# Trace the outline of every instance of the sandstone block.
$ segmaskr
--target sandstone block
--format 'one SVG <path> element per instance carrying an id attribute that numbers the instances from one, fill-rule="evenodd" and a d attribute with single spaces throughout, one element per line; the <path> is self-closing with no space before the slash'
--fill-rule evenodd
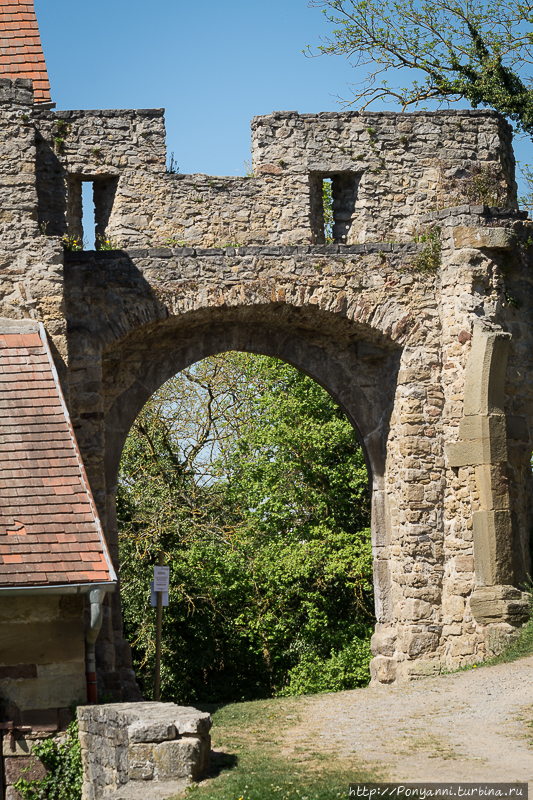
<path id="1" fill-rule="evenodd" d="M 451 467 L 458 467 L 470 465 L 475 466 L 485 464 L 498 464 L 507 460 L 507 444 L 505 439 L 490 439 L 478 439 L 456 442 L 450 442 L 445 444 L 445 452 Z"/>
<path id="2" fill-rule="evenodd" d="M 4 757 L 10 757 L 27 756 L 31 755 L 34 742 L 26 737 L 16 738 L 15 741 L 15 747 L 14 752 L 11 748 L 11 737 L 4 734 L 2 741 L 2 752 Z"/>
<path id="3" fill-rule="evenodd" d="M 415 484 L 408 484 L 404 489 L 404 497 L 407 502 L 420 502 L 424 500 L 424 486 L 419 485 Z"/>
<path id="4" fill-rule="evenodd" d="M 457 572 L 473 572 L 474 568 L 474 557 L 469 555 L 461 555 L 455 557 L 455 568 Z"/>
<path id="5" fill-rule="evenodd" d="M 462 226 L 457 226 L 453 231 L 454 246 L 458 249 L 464 248 L 483 249 L 492 249 L 509 250 L 516 246 L 516 238 L 512 231 L 502 228 L 473 228 Z"/>
<path id="6" fill-rule="evenodd" d="M 506 439 L 506 420 L 504 415 L 500 414 L 465 416 L 460 420 L 459 427 L 459 439 L 472 440 L 487 438 Z"/>
<path id="7" fill-rule="evenodd" d="M 22 777 L 28 780 L 41 780 L 47 774 L 47 770 L 41 762 L 32 756 L 27 757 L 4 757 L 4 765 L 6 781 L 9 784 L 14 784 Z"/>
<path id="8" fill-rule="evenodd" d="M 486 652 L 489 657 L 500 655 L 506 647 L 510 645 L 519 635 L 519 630 L 507 623 L 501 624 L 491 624 L 487 625 L 484 631 Z"/>
<path id="9" fill-rule="evenodd" d="M 512 560 L 512 529 L 511 516 L 509 510 L 491 511 L 476 511 L 472 516 L 473 521 L 474 555 L 476 579 L 478 584 L 487 586 L 510 585 L 513 579 Z"/>
<path id="10" fill-rule="evenodd" d="M 400 454 L 404 456 L 421 455 L 428 455 L 431 451 L 431 442 L 425 437 L 408 436 L 408 437 L 399 437 L 399 448 Z"/>
<path id="11" fill-rule="evenodd" d="M 485 464 L 476 467 L 475 472 L 478 491 L 481 505 L 484 510 L 504 510 L 509 508 L 509 500 L 508 481 L 505 471 L 505 466 L 502 464 L 493 465 Z"/>
<path id="12" fill-rule="evenodd" d="M 199 737 L 188 736 L 174 741 L 162 743 L 154 746 L 154 765 L 155 779 L 161 781 L 174 780 L 182 778 L 198 778 L 201 772 L 201 765 L 203 761 L 203 755 L 202 750 L 205 745 Z"/>
<path id="13" fill-rule="evenodd" d="M 437 659 L 422 659 L 414 661 L 407 661 L 402 664 L 400 669 L 403 679 L 409 681 L 415 680 L 419 678 L 435 676 L 441 672 L 441 665 Z"/>
<path id="14" fill-rule="evenodd" d="M 396 661 L 390 658 L 383 656 L 377 656 L 371 660 L 370 665 L 371 680 L 375 683 L 393 683 L 396 679 L 398 666 Z"/>
<path id="15" fill-rule="evenodd" d="M 408 632 L 403 641 L 405 650 L 410 657 L 415 658 L 423 654 L 434 651 L 438 645 L 438 637 L 432 633 L 416 633 Z"/>
<path id="16" fill-rule="evenodd" d="M 452 657 L 472 655 L 475 651 L 475 637 L 462 635 L 461 637 L 456 637 L 451 641 L 449 652 Z"/>
<path id="17" fill-rule="evenodd" d="M 432 615 L 433 609 L 432 605 L 424 600 L 408 598 L 403 609 L 402 615 L 405 620 L 412 620 L 414 621 L 424 619 L 430 619 Z"/>
<path id="18" fill-rule="evenodd" d="M 481 624 L 501 623 L 506 622 L 514 625 L 518 625 L 527 620 L 529 613 L 528 595 L 509 585 L 503 586 L 477 586 L 470 599 L 470 607 L 475 620 Z"/>
<path id="19" fill-rule="evenodd" d="M 450 621 L 462 621 L 464 614 L 465 602 L 462 596 L 450 594 L 444 594 L 443 599 L 442 612 L 445 617 L 450 617 Z"/>
<path id="20" fill-rule="evenodd" d="M 371 650 L 374 655 L 380 655 L 389 657 L 393 657 L 396 647 L 396 643 L 397 635 L 394 629 L 382 626 L 379 630 L 376 630 L 371 639 Z"/>
<path id="21" fill-rule="evenodd" d="M 461 635 L 462 631 L 462 626 L 459 624 L 452 624 L 448 625 L 444 625 L 442 629 L 442 633 L 443 637 L 454 636 Z"/>

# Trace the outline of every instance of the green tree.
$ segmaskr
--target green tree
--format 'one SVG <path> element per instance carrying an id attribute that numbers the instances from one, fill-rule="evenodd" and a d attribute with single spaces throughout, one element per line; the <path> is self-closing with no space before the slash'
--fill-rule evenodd
<path id="1" fill-rule="evenodd" d="M 518 129 L 531 136 L 533 132 L 533 88 L 529 72 L 533 56 L 533 6 L 524 2 L 468 0 L 347 0 L 311 0 L 310 5 L 321 8 L 329 22 L 335 26 L 332 34 L 319 49 L 321 54 L 342 55 L 352 60 L 354 67 L 368 67 L 367 77 L 355 89 L 353 102 L 365 109 L 372 101 L 381 99 L 397 101 L 405 108 L 434 100 L 451 102 L 467 99 L 473 107 L 486 106 L 495 109 L 514 122 Z M 387 79 L 392 73 L 397 80 L 407 73 L 409 82 L 406 87 L 390 86 Z"/>
<path id="2" fill-rule="evenodd" d="M 164 615 L 163 696 L 184 702 L 250 698 L 282 693 L 348 688 L 367 682 L 372 612 L 371 562 L 367 478 L 362 453 L 352 427 L 329 395 L 310 379 L 277 360 L 239 354 L 228 354 L 205 361 L 170 381 L 145 407 L 128 438 L 122 462 L 118 504 L 125 626 L 134 647 L 135 665 L 146 695 L 150 697 L 154 657 L 154 614 L 148 599 L 149 576 L 159 548 L 164 550 L 171 568 L 170 604 Z"/>

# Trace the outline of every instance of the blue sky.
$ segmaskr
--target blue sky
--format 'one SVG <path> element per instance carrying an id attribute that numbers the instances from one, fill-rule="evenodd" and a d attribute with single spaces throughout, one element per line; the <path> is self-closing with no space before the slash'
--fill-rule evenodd
<path id="1" fill-rule="evenodd" d="M 301 52 L 307 45 L 316 46 L 330 27 L 318 8 L 307 8 L 307 0 L 271 0 L 267 3 L 250 0 L 204 0 L 200 3 L 177 0 L 81 0 L 34 0 L 52 87 L 52 96 L 59 108 L 117 108 L 166 107 L 168 153 L 173 151 L 181 172 L 235 175 L 244 174 L 244 160 L 250 157 L 250 118 L 277 110 L 308 112 L 339 110 L 338 96 L 350 97 L 350 84 L 359 79 L 356 71 L 341 57 L 306 58 Z M 530 142 L 518 146 L 520 159 L 527 161 Z"/>

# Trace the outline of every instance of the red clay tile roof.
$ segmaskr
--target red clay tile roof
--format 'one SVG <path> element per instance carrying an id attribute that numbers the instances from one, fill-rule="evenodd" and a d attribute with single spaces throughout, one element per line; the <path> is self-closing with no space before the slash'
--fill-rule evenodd
<path id="1" fill-rule="evenodd" d="M 108 582 L 116 580 L 59 383 L 42 325 L 8 325 L 5 320 L 0 326 L 0 589 L 8 587 L 73 585 Z"/>
<path id="2" fill-rule="evenodd" d="M 35 12 L 33 0 L 0 0 L 0 77 L 33 79 L 34 88 L 35 103 L 51 102 L 50 85 Z"/>

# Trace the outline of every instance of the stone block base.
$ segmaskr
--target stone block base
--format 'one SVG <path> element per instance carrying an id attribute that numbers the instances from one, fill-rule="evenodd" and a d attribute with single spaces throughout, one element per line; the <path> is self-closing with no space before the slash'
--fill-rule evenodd
<path id="1" fill-rule="evenodd" d="M 184 779 L 180 781 L 170 781 L 162 783 L 157 783 L 151 782 L 147 785 L 146 781 L 131 781 L 123 787 L 106 796 L 106 800 L 149 800 L 169 800 L 181 794 L 192 782 L 188 779 Z M 149 786 L 149 794 L 146 793 Z"/>
<path id="2" fill-rule="evenodd" d="M 83 800 L 99 800 L 103 798 L 117 800 L 134 800 L 138 797 L 162 800 L 183 790 L 187 784 L 202 777 L 209 764 L 211 716 L 190 707 L 181 707 L 171 703 L 142 702 L 114 704 L 78 708 L 79 732 L 84 773 Z"/>
<path id="3" fill-rule="evenodd" d="M 512 586 L 481 586 L 476 588 L 470 599 L 470 607 L 474 618 L 478 624 L 484 625 L 504 622 L 513 625 L 520 625 L 528 619 L 529 613 L 528 595 Z"/>
<path id="4" fill-rule="evenodd" d="M 512 586 L 478 586 L 469 598 L 470 609 L 461 597 L 461 612 L 458 620 L 437 625 L 423 622 L 399 622 L 391 625 L 378 624 L 371 643 L 373 658 L 370 664 L 371 680 L 373 685 L 381 684 L 404 683 L 478 663 L 498 655 L 519 635 L 521 625 L 529 619 L 529 595 Z M 465 614 L 465 606 L 470 618 L 459 620 Z M 445 609 L 451 610 L 449 601 Z"/>

